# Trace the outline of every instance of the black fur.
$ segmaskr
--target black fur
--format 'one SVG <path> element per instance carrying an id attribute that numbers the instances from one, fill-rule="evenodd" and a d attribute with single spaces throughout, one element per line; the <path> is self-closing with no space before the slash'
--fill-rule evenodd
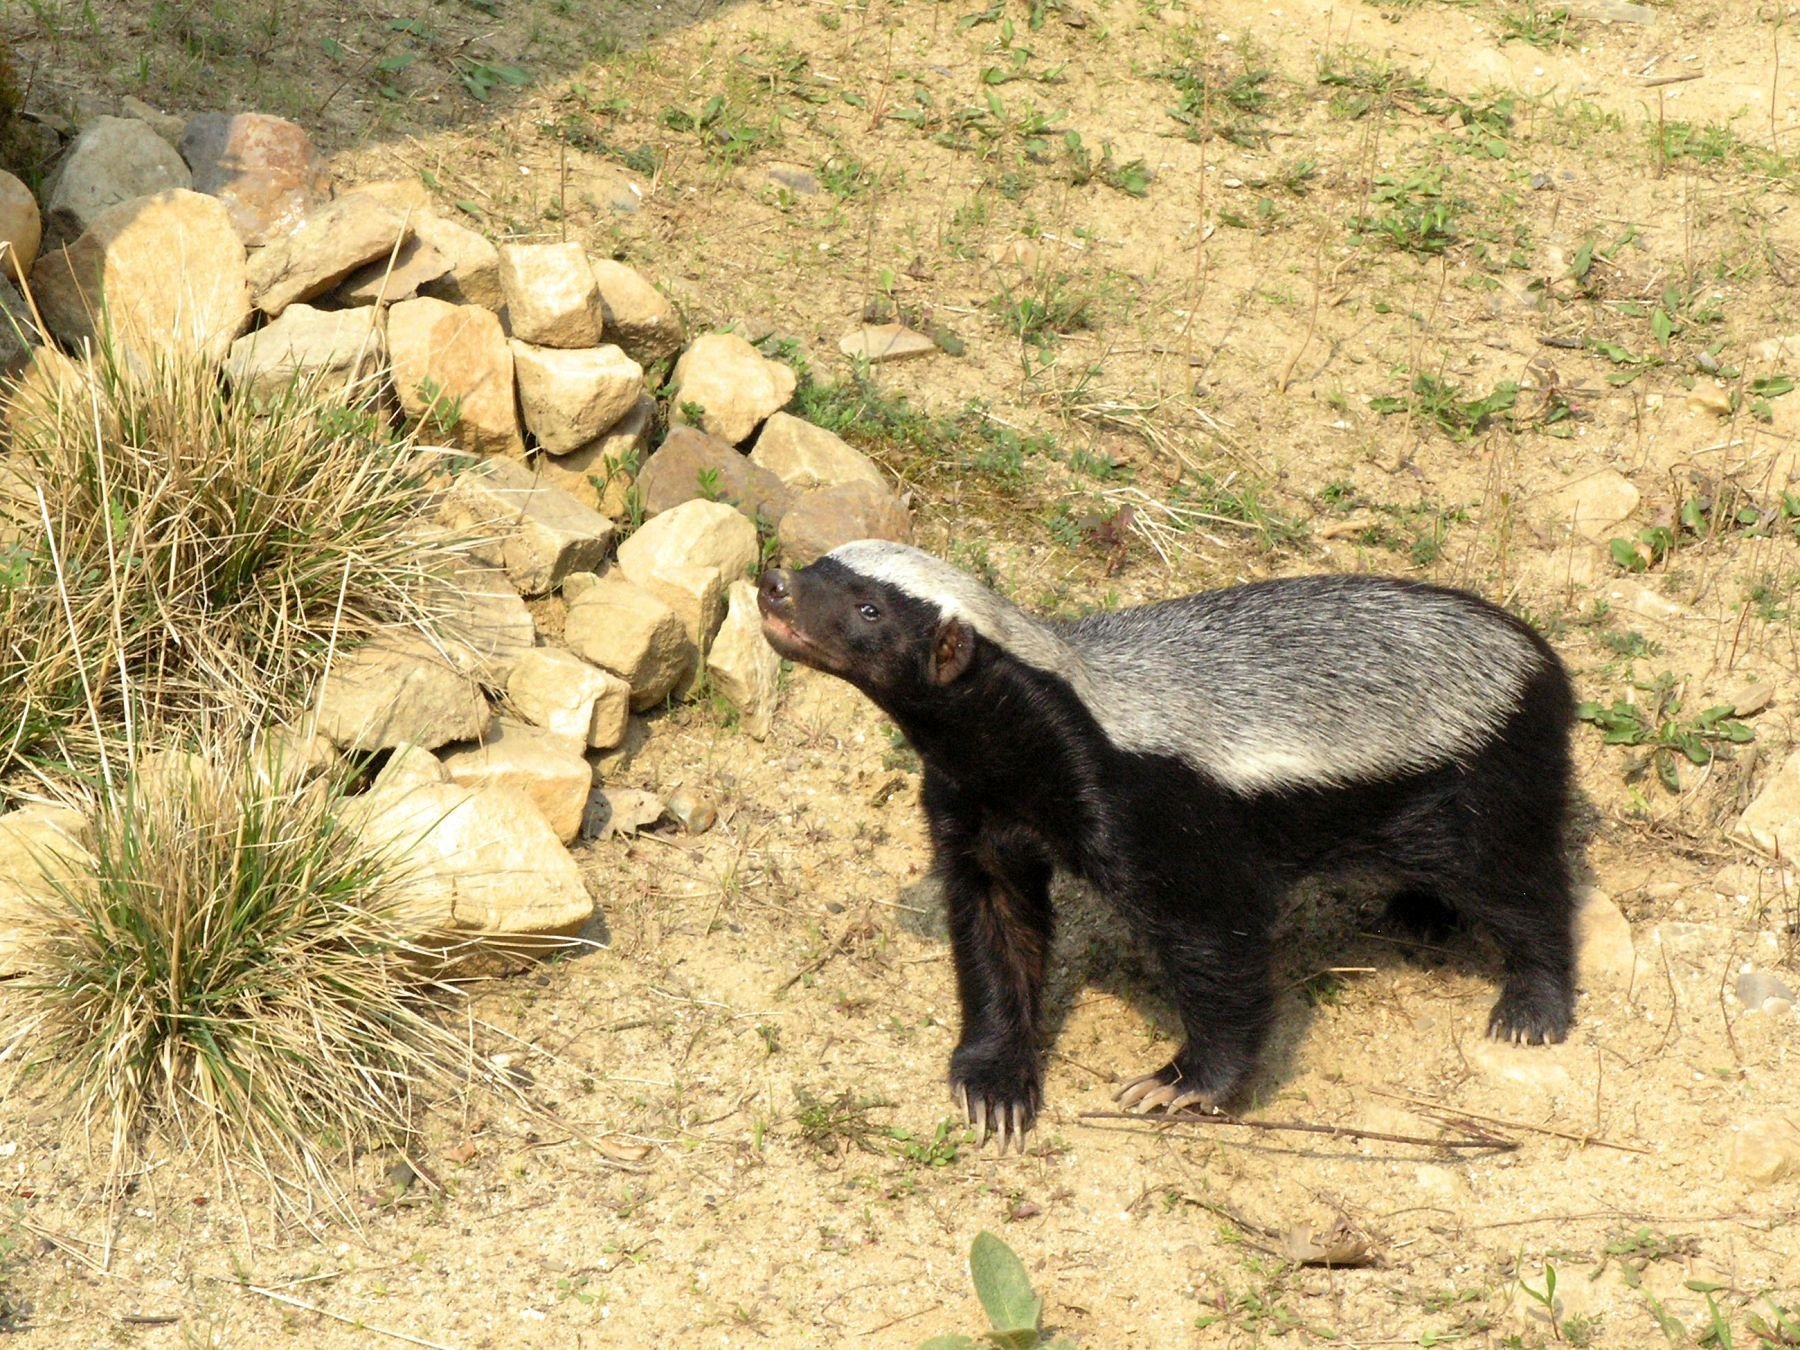
<path id="1" fill-rule="evenodd" d="M 1118 907 L 1160 965 L 1187 1041 L 1154 1079 L 1146 1105 L 1227 1102 L 1246 1085 L 1268 1032 L 1274 1005 L 1268 970 L 1271 932 L 1284 893 L 1299 877 L 1337 863 L 1376 860 L 1396 880 L 1399 917 L 1432 920 L 1455 914 L 1485 928 L 1498 944 L 1507 974 L 1488 1029 L 1502 1039 L 1561 1041 L 1572 1018 L 1571 890 L 1564 854 L 1573 696 L 1565 671 L 1547 644 L 1530 635 L 1543 660 L 1500 730 L 1464 759 L 1381 781 L 1250 793 L 1231 791 L 1180 758 L 1124 751 L 1111 741 L 1065 679 L 1024 662 L 933 606 L 828 558 L 800 571 L 765 573 L 760 592 L 767 636 L 783 654 L 851 680 L 898 724 L 924 760 L 924 801 L 948 910 L 963 1021 L 949 1076 L 972 1121 L 1028 1129 L 1042 1102 L 1041 1001 L 1054 925 L 1048 886 L 1056 866 L 1080 875 Z M 1471 622 L 1525 625 L 1470 595 Z"/>

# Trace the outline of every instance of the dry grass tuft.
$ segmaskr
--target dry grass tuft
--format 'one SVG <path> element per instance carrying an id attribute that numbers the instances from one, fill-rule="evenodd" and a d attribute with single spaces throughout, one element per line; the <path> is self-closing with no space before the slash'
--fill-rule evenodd
<path id="1" fill-rule="evenodd" d="M 222 711 L 258 724 L 293 704 L 315 681 L 333 641 L 348 642 L 388 623 L 420 621 L 431 575 L 442 563 L 409 528 L 421 504 L 419 457 L 370 413 L 343 406 L 341 393 L 296 384 L 286 396 L 256 407 L 226 396 L 216 373 L 198 358 L 166 361 L 139 378 L 102 349 L 90 364 L 57 361 L 4 398 L 12 451 L 0 471 L 0 783 L 49 782 L 68 772 L 98 780 L 123 744 L 144 744 L 144 733 L 191 726 Z"/>
<path id="2" fill-rule="evenodd" d="M 26 972 L 11 988 L 25 1011 L 11 1040 L 24 1068 L 73 1103 L 70 1123 L 104 1152 L 108 1176 L 117 1182 L 147 1134 L 155 1133 L 205 1158 L 284 1212 L 305 1216 L 323 1207 L 346 1217 L 350 1168 L 358 1151 L 407 1142 L 422 1098 L 479 1081 L 504 1090 L 488 1063 L 441 1016 L 451 988 L 438 977 L 445 949 L 407 919 L 395 863 L 359 841 L 337 790 L 326 780 L 303 783 L 239 753 L 180 759 L 178 770 L 133 777 L 103 801 L 92 819 L 92 874 L 55 884 L 30 921 L 21 949 Z"/>

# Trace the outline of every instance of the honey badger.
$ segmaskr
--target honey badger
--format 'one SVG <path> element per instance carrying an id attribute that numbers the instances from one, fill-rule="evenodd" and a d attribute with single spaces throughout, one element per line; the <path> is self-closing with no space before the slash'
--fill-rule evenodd
<path id="1" fill-rule="evenodd" d="M 867 539 L 842 546 L 804 569 L 764 572 L 758 590 L 765 637 L 782 655 L 850 681 L 895 721 L 924 761 L 923 800 L 946 901 L 963 1022 L 949 1071 L 955 1097 L 979 1136 L 1020 1143 L 1041 1106 L 1042 1070 L 1037 1036 L 1053 920 L 1048 886 L 1056 866 L 1078 874 L 1115 905 L 1159 963 L 1186 1040 L 1169 1065 L 1125 1085 L 1118 1100 L 1143 1111 L 1225 1103 L 1247 1082 L 1273 1015 L 1268 949 L 1282 894 L 1302 876 L 1338 862 L 1377 861 L 1398 885 L 1389 912 L 1416 927 L 1466 918 L 1496 940 L 1506 975 L 1487 1028 L 1498 1039 L 1541 1044 L 1564 1039 L 1573 1010 L 1571 883 L 1564 853 L 1573 699 L 1569 678 L 1553 650 L 1526 623 L 1472 594 L 1394 578 L 1325 575 L 1259 582 L 1060 623 L 1033 618 L 950 565 L 911 547 Z"/>

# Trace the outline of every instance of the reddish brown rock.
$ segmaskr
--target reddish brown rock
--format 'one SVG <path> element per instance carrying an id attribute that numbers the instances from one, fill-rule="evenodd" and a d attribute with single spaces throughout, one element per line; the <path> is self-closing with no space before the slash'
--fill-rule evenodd
<path id="1" fill-rule="evenodd" d="M 857 481 L 818 489 L 802 494 L 781 519 L 778 529 L 784 560 L 791 565 L 804 565 L 843 544 L 857 539 L 876 538 L 911 543 L 912 523 L 904 507 L 892 493 L 862 481 Z"/>
<path id="2" fill-rule="evenodd" d="M 189 120 L 180 140 L 180 152 L 192 172 L 194 189 L 217 197 L 225 204 L 233 225 L 247 245 L 256 246 L 291 233 L 328 194 L 329 180 L 323 160 L 304 129 L 292 121 L 260 113 L 200 113 Z"/>
<path id="3" fill-rule="evenodd" d="M 442 443 L 482 454 L 496 453 L 519 457 L 524 453 L 514 382 L 513 356 L 497 316 L 487 309 L 419 297 L 396 304 L 388 311 L 387 338 L 394 384 L 406 416 L 427 424 L 428 435 Z"/>
<path id="4" fill-rule="evenodd" d="M 689 500 L 706 497 L 733 505 L 750 517 L 777 522 L 792 505 L 792 494 L 776 475 L 754 464 L 728 443 L 689 426 L 676 426 L 640 470 L 637 481 L 644 511 L 653 516 Z"/>

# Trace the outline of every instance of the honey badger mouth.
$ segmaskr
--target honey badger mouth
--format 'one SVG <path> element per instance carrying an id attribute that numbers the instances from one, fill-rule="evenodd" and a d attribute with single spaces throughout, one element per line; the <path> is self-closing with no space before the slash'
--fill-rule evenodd
<path id="1" fill-rule="evenodd" d="M 827 657 L 826 653 L 795 627 L 791 620 L 773 611 L 766 597 L 759 595 L 758 604 L 763 635 L 771 647 L 781 656 L 829 673 L 836 673 L 836 666 Z"/>

